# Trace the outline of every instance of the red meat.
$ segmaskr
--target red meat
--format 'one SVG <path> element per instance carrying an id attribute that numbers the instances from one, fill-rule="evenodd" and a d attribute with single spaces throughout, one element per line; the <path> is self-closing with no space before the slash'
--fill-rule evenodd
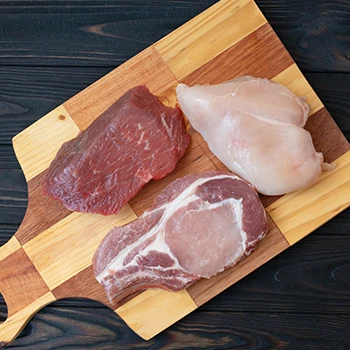
<path id="1" fill-rule="evenodd" d="M 121 207 L 125 204 L 139 192 L 142 187 L 152 179 L 161 179 L 174 169 L 178 161 L 183 155 L 190 142 L 190 137 L 185 129 L 182 111 L 177 108 L 166 107 L 144 86 L 138 86 L 129 90 L 116 102 L 75 138 L 63 144 L 44 176 L 42 184 L 44 193 L 62 202 L 64 206 L 73 211 L 96 213 L 105 215 L 118 213 Z"/>

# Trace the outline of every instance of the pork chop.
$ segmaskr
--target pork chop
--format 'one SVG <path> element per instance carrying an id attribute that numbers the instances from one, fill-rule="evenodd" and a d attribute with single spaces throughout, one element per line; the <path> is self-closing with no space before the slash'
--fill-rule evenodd
<path id="1" fill-rule="evenodd" d="M 235 264 L 254 249 L 257 242 L 263 238 L 267 231 L 267 223 L 265 210 L 256 192 L 248 182 L 231 173 L 217 172 L 210 171 L 199 175 L 190 175 L 176 180 L 161 192 L 152 207 L 136 220 L 124 226 L 112 229 L 100 244 L 93 258 L 93 267 L 96 278 L 104 287 L 110 301 L 119 300 L 131 293 L 149 288 L 159 288 L 175 291 L 185 288 L 202 277 L 208 278 Z"/>

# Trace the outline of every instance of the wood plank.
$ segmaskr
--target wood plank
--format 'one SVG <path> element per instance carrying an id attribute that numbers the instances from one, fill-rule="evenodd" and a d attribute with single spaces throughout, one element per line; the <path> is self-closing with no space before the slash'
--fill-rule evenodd
<path id="1" fill-rule="evenodd" d="M 68 0 L 64 4 L 45 0 L 38 2 L 25 1 L 21 4 L 3 0 L 0 7 L 0 22 L 6 26 L 6 32 L 0 32 L 0 38 L 3 44 L 0 53 L 0 64 L 4 66 L 71 67 L 114 67 L 124 62 L 166 35 L 216 2 L 218 0 L 193 0 L 179 3 L 178 0 L 167 1 L 147 2 L 140 0 L 132 0 L 125 2 L 118 0 L 108 0 L 102 4 L 98 1 L 90 0 L 80 2 Z"/>
<path id="2" fill-rule="evenodd" d="M 348 97 L 350 94 L 350 82 L 345 82 L 343 78 L 349 77 L 350 80 L 350 74 L 326 74 L 306 73 L 305 75 L 311 85 L 314 87 L 315 91 L 323 102 L 332 116 L 335 122 L 341 130 L 348 142 L 350 141 L 350 100 Z M 332 76 L 332 82 L 327 80 Z M 330 125 L 326 126 L 330 128 Z"/>
<path id="3" fill-rule="evenodd" d="M 107 0 L 104 4 L 91 0 L 80 2 L 69 0 L 65 1 L 66 6 L 61 6 L 56 2 L 44 0 L 39 3 L 35 2 L 25 1 L 22 6 L 9 0 L 3 0 L 0 10 L 0 21 L 7 29 L 0 34 L 2 45 L 0 53 L 0 64 L 7 68 L 23 66 L 53 67 L 115 67 L 166 35 L 210 6 L 216 3 L 216 0 L 189 0 L 181 2 L 173 0 L 150 2 L 135 0 L 124 2 Z M 349 63 L 347 56 L 348 49 L 345 35 L 349 30 L 347 6 L 348 0 L 334 0 L 330 2 L 304 2 L 302 8 L 297 1 L 287 2 L 283 0 L 257 0 L 256 2 L 302 70 L 320 72 L 347 72 Z"/>
<path id="4" fill-rule="evenodd" d="M 137 296 L 127 303 L 115 310 L 118 315 L 127 323 L 129 327 L 145 340 L 148 340 L 159 333 L 160 328 L 162 331 L 177 321 L 197 308 L 191 297 L 185 289 L 178 292 L 170 292 L 163 290 L 153 290 L 149 289 Z M 174 304 L 177 307 L 174 309 Z"/>
<path id="5" fill-rule="evenodd" d="M 4 252 L 6 249 L 4 245 L 7 243 L 9 243 L 10 239 L 13 238 L 15 231 L 16 233 L 17 227 L 16 225 L 11 225 L 1 224 L 0 222 L 0 252 L 2 251 Z M 9 254 L 3 253 L 3 255 L 1 256 L 6 256 Z M 4 247 L 4 251 L 3 249 Z"/>
<path id="6" fill-rule="evenodd" d="M 241 40 L 255 30 L 266 23 L 266 19 L 262 15 L 255 3 L 248 0 L 225 0 L 218 2 L 209 9 L 203 12 L 153 45 L 179 81 L 237 42 Z"/>
<path id="7" fill-rule="evenodd" d="M 135 334 L 125 323 L 110 310 L 106 309 L 64 308 L 48 306 L 37 314 L 31 322 L 32 326 L 25 329 L 23 336 L 18 338 L 14 344 L 14 348 L 24 348 L 28 350 L 35 350 L 49 348 L 59 349 L 73 347 L 80 350 L 89 349 L 117 349 L 130 350 L 146 348 L 161 349 L 196 349 L 209 348 L 213 349 L 250 348 L 269 348 L 280 349 L 287 348 L 322 349 L 328 350 L 349 348 L 350 342 L 346 331 L 350 318 L 348 314 L 336 315 L 319 313 L 311 316 L 303 313 L 285 313 L 271 312 L 262 314 L 257 311 L 253 312 L 212 312 L 196 310 L 188 316 L 169 328 L 162 334 L 146 342 Z"/>
<path id="8" fill-rule="evenodd" d="M 315 2 L 311 1 L 303 2 L 302 7 L 298 1 L 270 0 L 256 0 L 257 4 L 284 44 L 286 48 L 303 71 L 326 72 L 336 72 L 340 73 L 349 72 L 349 62 L 346 33 L 350 29 L 350 25 L 347 20 L 348 16 L 348 0 L 337 0 L 330 2 L 319 1 Z"/>
<path id="9" fill-rule="evenodd" d="M 208 311 L 249 312 L 260 312 L 262 320 L 265 313 L 277 312 L 283 314 L 288 314 L 292 313 L 314 315 L 321 313 L 334 315 L 347 313 L 350 308 L 350 292 L 348 288 L 350 281 L 348 252 L 350 248 L 349 232 L 345 235 L 337 235 L 337 229 L 343 227 L 349 229 L 350 225 L 349 221 L 337 220 L 340 216 L 347 217 L 344 212 L 323 226 L 328 234 L 320 234 L 318 230 L 277 256 L 243 279 L 202 306 L 199 310 Z"/>

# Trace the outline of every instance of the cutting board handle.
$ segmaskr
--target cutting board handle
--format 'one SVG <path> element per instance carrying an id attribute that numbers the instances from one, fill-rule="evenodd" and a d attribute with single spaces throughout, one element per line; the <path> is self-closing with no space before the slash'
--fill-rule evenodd
<path id="1" fill-rule="evenodd" d="M 49 303 L 55 300 L 52 294 L 46 286 L 16 237 L 14 235 L 4 246 L 0 247 L 0 291 L 7 305 L 8 311 L 8 315 L 6 320 L 0 324 L 0 348 L 4 347 L 14 340 L 35 313 Z"/>
<path id="2" fill-rule="evenodd" d="M 17 335 L 23 328 L 26 323 L 21 320 L 14 320 L 12 314 L 15 315 L 15 314 L 12 310 L 11 303 L 7 303 L 7 300 L 10 300 L 10 295 L 17 292 L 11 288 L 11 278 L 8 272 L 8 266 L 16 263 L 15 247 L 16 243 L 14 238 L 4 245 L 5 246 L 0 247 L 0 292 L 2 295 L 7 306 L 8 315 L 6 320 L 0 323 L 0 348 L 2 348 L 9 344 Z"/>
<path id="3" fill-rule="evenodd" d="M 12 342 L 25 326 L 29 319 L 27 321 L 23 322 L 22 320 L 18 321 L 11 322 L 10 318 L 7 318 L 4 322 L 0 323 L 0 348 L 4 348 Z"/>

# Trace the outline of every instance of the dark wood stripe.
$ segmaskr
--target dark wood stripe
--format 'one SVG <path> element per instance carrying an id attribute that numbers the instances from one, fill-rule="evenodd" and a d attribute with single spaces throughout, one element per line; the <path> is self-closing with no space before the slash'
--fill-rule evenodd
<path id="1" fill-rule="evenodd" d="M 205 64 L 184 78 L 182 82 L 190 85 L 197 84 L 215 84 L 243 75 L 249 75 L 257 77 L 272 78 L 293 64 L 293 60 L 269 24 L 267 23 Z M 220 66 L 220 74 L 217 74 L 218 70 Z"/>
<path id="2" fill-rule="evenodd" d="M 191 286 L 187 290 L 198 307 L 202 305 L 224 290 L 238 281 L 286 249 L 290 247 L 283 235 L 271 218 L 268 215 L 268 235 L 260 242 L 259 242 L 255 250 L 249 255 L 232 267 L 227 269 L 223 272 L 209 279 L 202 279 Z"/>
<path id="3" fill-rule="evenodd" d="M 28 181 L 28 207 L 22 223 L 15 235 L 19 242 L 23 245 L 41 233 L 72 213 L 72 212 L 64 207 L 60 201 L 54 200 L 47 196 L 42 195 L 41 183 L 44 173 L 42 173 Z"/>
<path id="4" fill-rule="evenodd" d="M 326 108 L 323 107 L 309 118 L 304 128 L 311 133 L 313 141 L 316 151 L 323 153 L 325 161 L 330 163 L 334 161 L 349 150 L 350 150 L 350 146 L 348 141 L 342 133 L 338 126 L 329 113 Z"/>
<path id="5" fill-rule="evenodd" d="M 6 301 L 8 309 L 8 316 L 10 316 L 22 309 L 42 296 L 50 290 L 23 249 L 22 247 L 0 262 L 0 271 L 1 291 Z"/>
<path id="6" fill-rule="evenodd" d="M 63 283 L 51 291 L 57 300 L 68 298 L 85 298 L 97 301 L 114 310 L 115 310 L 135 297 L 144 291 L 139 291 L 134 293 L 115 303 L 110 303 L 102 285 L 98 283 L 94 276 L 92 264 L 68 280 Z"/>
<path id="7" fill-rule="evenodd" d="M 68 280 L 63 283 L 51 291 L 57 300 L 72 297 L 80 297 L 92 299 L 100 302 L 107 306 L 113 308 L 109 302 L 102 285 L 98 283 L 94 276 L 92 264 Z"/>

